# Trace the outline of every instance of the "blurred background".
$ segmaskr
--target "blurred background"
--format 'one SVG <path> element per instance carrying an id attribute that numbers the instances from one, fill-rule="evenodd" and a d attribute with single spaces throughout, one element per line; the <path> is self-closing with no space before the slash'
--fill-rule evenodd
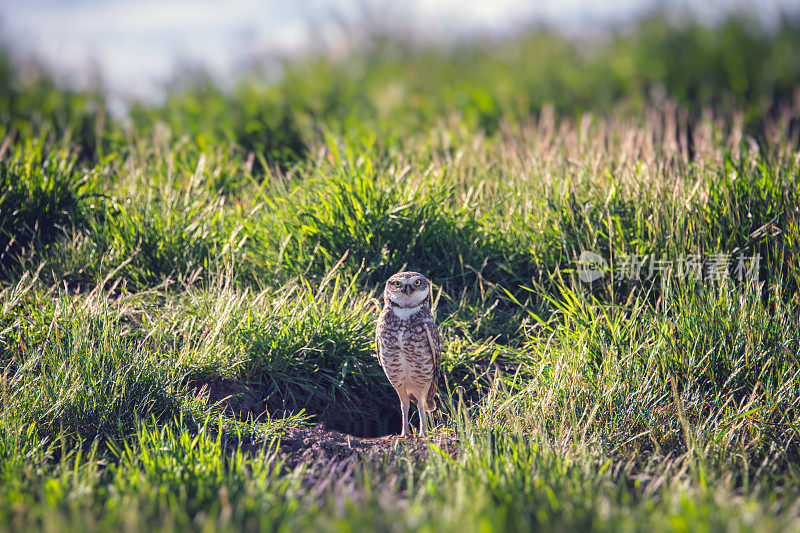
<path id="1" fill-rule="evenodd" d="M 405 41 L 443 45 L 456 42 L 506 39 L 547 28 L 590 45 L 613 30 L 633 32 L 643 19 L 658 12 L 676 22 L 690 19 L 705 25 L 717 25 L 735 14 L 757 25 L 774 31 L 787 16 L 796 17 L 800 9 L 797 0 L 766 0 L 751 2 L 720 0 L 708 2 L 636 0 L 549 0 L 534 3 L 517 0 L 436 1 L 412 0 L 408 2 L 305 0 L 294 2 L 246 0 L 144 0 L 1 0 L 0 23 L 6 45 L 18 61 L 40 60 L 63 81 L 76 87 L 101 82 L 118 97 L 155 98 L 162 94 L 164 84 L 189 67 L 207 71 L 222 81 L 252 65 L 277 58 L 313 52 L 342 53 L 374 34 L 390 34 Z"/>
<path id="2" fill-rule="evenodd" d="M 163 121 L 177 132 L 225 139 L 248 151 L 266 150 L 266 157 L 279 166 L 298 160 L 308 144 L 309 123 L 340 132 L 352 123 L 390 142 L 392 132 L 407 132 L 448 120 L 492 134 L 503 120 L 513 123 L 539 113 L 547 105 L 567 117 L 619 108 L 635 111 L 668 99 L 697 115 L 705 108 L 740 113 L 747 132 L 756 135 L 762 118 L 794 104 L 800 72 L 800 2 L 790 0 L 686 2 L 615 0 L 525 2 L 510 0 L 384 2 L 309 0 L 295 2 L 148 0 L 31 0 L 25 2 L 1 0 L 0 114 L 6 127 L 24 127 L 40 119 L 52 124 L 56 132 L 71 131 L 88 151 L 102 149 L 115 119 L 146 127 Z"/>
<path id="3" fill-rule="evenodd" d="M 389 31 L 408 39 L 439 43 L 478 38 L 503 38 L 540 25 L 575 35 L 597 35 L 613 26 L 626 26 L 647 12 L 659 11 L 676 15 L 690 15 L 707 24 L 718 23 L 723 16 L 737 11 L 772 26 L 797 3 L 789 0 L 771 0 L 753 3 L 724 1 L 706 3 L 616 0 L 522 2 L 518 0 L 479 0 L 470 2 L 413 0 L 401 6 L 391 2 L 308 0 L 289 2 L 237 0 L 226 2 L 203 0 L 134 1 L 130 0 L 33 0 L 29 1 L 3 0 L 0 15 L 7 41 L 19 58 L 37 57 L 47 62 L 64 78 L 74 83 L 88 83 L 101 76 L 118 95 L 156 96 L 160 85 L 188 62 L 223 77 L 255 61 L 279 54 L 296 54 L 316 50 L 340 51 L 360 34 Z"/>

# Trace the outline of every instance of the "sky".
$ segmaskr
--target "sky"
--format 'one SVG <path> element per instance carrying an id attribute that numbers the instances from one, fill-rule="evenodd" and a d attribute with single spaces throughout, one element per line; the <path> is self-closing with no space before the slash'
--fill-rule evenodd
<path id="1" fill-rule="evenodd" d="M 43 61 L 66 83 L 80 86 L 99 80 L 115 96 L 125 98 L 156 98 L 164 86 L 181 68 L 202 67 L 224 81 L 255 60 L 322 48 L 333 53 L 346 48 L 347 37 L 362 24 L 371 22 L 399 28 L 421 40 L 444 41 L 474 37 L 501 37 L 509 32 L 543 23 L 576 34 L 593 31 L 611 24 L 622 25 L 657 7 L 677 12 L 689 11 L 709 22 L 729 11 L 744 9 L 768 24 L 775 21 L 781 11 L 800 12 L 800 0 L 766 0 L 751 2 L 732 0 L 549 0 L 407 0 L 401 3 L 388 0 L 299 0 L 293 1 L 253 0 L 0 0 L 0 36 L 18 60 L 33 58 Z"/>

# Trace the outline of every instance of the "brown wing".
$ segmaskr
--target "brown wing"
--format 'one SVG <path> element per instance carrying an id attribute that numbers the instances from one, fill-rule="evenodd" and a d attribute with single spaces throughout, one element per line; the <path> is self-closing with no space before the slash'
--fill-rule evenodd
<path id="1" fill-rule="evenodd" d="M 438 381 L 440 372 L 442 349 L 438 329 L 434 323 L 425 321 L 423 324 L 426 335 L 428 339 L 433 359 L 433 372 L 431 386 L 428 391 L 426 402 L 426 406 L 428 410 L 433 411 L 437 409 L 434 398 L 438 388 Z"/>
<path id="2" fill-rule="evenodd" d="M 380 340 L 380 334 L 383 327 L 383 324 L 380 318 L 376 328 L 375 340 L 376 350 L 376 355 L 379 361 L 380 366 L 383 368 L 384 364 L 382 357 L 382 350 Z"/>

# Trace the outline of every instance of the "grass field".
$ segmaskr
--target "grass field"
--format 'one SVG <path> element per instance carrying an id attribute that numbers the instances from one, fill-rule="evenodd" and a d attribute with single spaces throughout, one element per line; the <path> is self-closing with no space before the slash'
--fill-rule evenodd
<path id="1" fill-rule="evenodd" d="M 653 16 L 635 32 L 613 34 L 587 51 L 553 32 L 539 31 L 507 42 L 430 48 L 378 36 L 343 60 L 314 56 L 288 61 L 278 82 L 248 75 L 228 94 L 203 77 L 173 87 L 163 104 L 136 104 L 124 120 L 109 116 L 102 92 L 61 89 L 46 73 L 0 60 L 0 530 L 363 530 L 800 530 L 800 179 L 800 21 L 785 20 L 771 33 L 733 17 L 714 29 Z M 446 348 L 432 438 L 424 444 L 382 438 L 368 454 L 326 447 L 326 434 L 346 433 L 369 450 L 370 438 L 399 433 L 399 402 L 375 359 L 373 337 L 384 279 L 402 269 L 419 270 L 433 280 L 437 320 Z M 608 265 L 592 283 L 580 279 L 586 250 L 598 254 Z M 308 425 L 322 425 L 320 446 L 286 447 Z"/>

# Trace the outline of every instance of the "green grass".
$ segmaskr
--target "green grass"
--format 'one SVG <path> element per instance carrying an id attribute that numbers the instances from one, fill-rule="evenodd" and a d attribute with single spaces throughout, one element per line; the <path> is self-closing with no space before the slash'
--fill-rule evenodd
<path id="1" fill-rule="evenodd" d="M 26 77 L 5 58 L 0 66 L 0 245 L 0 530 L 460 530 L 800 530 L 800 317 L 798 109 L 791 96 L 800 83 L 795 21 L 787 20 L 772 34 L 734 18 L 714 29 L 652 17 L 633 33 L 618 33 L 584 52 L 573 42 L 544 30 L 501 43 L 426 49 L 379 37 L 344 59 L 300 58 L 286 63 L 283 78 L 268 85 L 252 77 L 227 94 L 206 78 L 172 90 L 163 105 L 135 105 L 128 125 L 108 119 L 100 95 L 58 89 L 45 73 Z M 319 423 L 359 437 L 399 433 L 399 403 L 375 359 L 373 339 L 384 279 L 402 268 L 420 270 L 433 280 L 436 317 L 445 345 L 434 434 L 456 444 L 428 443 L 426 459 L 399 442 L 382 456 L 293 464 L 280 453 L 280 441 L 296 426 Z M 676 260 L 697 253 L 705 275 L 719 253 L 730 254 L 729 279 L 680 277 Z M 577 258 L 588 249 L 607 259 L 610 271 L 590 285 L 579 281 Z M 762 258 L 753 278 L 735 276 L 737 255 Z M 642 276 L 623 277 L 626 258 L 643 257 Z M 649 272 L 653 259 L 672 261 L 673 270 Z"/>

